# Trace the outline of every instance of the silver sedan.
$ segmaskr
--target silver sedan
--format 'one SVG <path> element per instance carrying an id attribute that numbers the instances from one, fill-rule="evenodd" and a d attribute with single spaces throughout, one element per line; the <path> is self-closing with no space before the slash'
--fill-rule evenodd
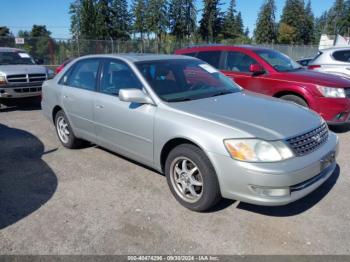
<path id="1" fill-rule="evenodd" d="M 99 55 L 82 57 L 69 65 L 53 79 L 45 82 L 43 88 L 42 108 L 44 113 L 55 125 L 59 140 L 67 148 L 77 148 L 86 140 L 116 152 L 144 164 L 165 174 L 171 191 L 177 200 L 187 208 L 197 211 L 204 211 L 214 206 L 222 197 L 262 205 L 284 205 L 301 198 L 314 190 L 331 176 L 336 167 L 336 157 L 338 149 L 338 137 L 330 131 L 324 121 L 312 111 L 292 103 L 244 91 L 231 80 L 203 61 L 185 56 L 158 55 L 138 55 Z"/>

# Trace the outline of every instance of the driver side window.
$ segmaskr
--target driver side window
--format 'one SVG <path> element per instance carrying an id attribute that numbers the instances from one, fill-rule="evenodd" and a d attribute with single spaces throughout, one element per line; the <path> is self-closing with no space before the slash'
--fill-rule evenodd
<path id="1" fill-rule="evenodd" d="M 141 89 L 144 87 L 143 86 L 137 77 L 127 64 L 121 61 L 112 59 L 114 60 L 108 60 L 104 63 L 102 76 L 100 86 L 100 92 L 102 93 L 109 94 L 117 96 L 119 95 L 119 89 L 128 89 L 132 88 Z"/>
<path id="2" fill-rule="evenodd" d="M 229 51 L 227 54 L 226 60 L 224 64 L 224 70 L 235 72 L 250 73 L 250 65 L 255 64 L 257 64 L 256 60 L 255 60 L 249 56 L 243 53 L 234 51 Z"/>

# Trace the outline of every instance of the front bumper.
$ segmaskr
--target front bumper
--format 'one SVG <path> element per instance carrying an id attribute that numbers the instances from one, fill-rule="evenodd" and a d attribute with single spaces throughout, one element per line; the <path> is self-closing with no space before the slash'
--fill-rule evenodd
<path id="1" fill-rule="evenodd" d="M 32 97 L 39 96 L 41 95 L 42 87 L 42 83 L 38 84 L 27 86 L 6 87 L 0 87 L 0 98 L 2 99 L 15 98 L 19 98 Z"/>
<path id="2" fill-rule="evenodd" d="M 350 122 L 350 98 L 332 98 L 318 97 L 317 100 L 318 109 L 318 113 L 322 116 L 329 125 L 336 125 L 349 124 Z"/>
<path id="3" fill-rule="evenodd" d="M 338 155 L 338 138 L 334 133 L 330 132 L 327 142 L 314 152 L 302 157 L 297 157 L 284 161 L 276 163 L 251 163 L 236 161 L 228 156 L 207 152 L 208 155 L 215 168 L 219 181 L 222 197 L 259 205 L 272 206 L 285 205 L 295 201 L 307 195 L 316 189 L 332 175 L 337 165 L 335 161 L 330 163 L 326 166 L 321 162 L 331 154 Z M 271 189 L 288 190 L 289 193 L 282 196 L 271 196 L 264 195 L 254 189 Z"/>

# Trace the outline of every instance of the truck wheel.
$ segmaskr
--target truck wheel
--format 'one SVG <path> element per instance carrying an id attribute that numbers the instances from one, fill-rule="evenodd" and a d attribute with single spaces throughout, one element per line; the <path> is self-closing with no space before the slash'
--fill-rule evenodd
<path id="1" fill-rule="evenodd" d="M 302 98 L 298 96 L 294 95 L 285 95 L 279 98 L 281 99 L 293 102 L 304 107 L 309 108 L 309 107 L 306 101 Z"/>
<path id="2" fill-rule="evenodd" d="M 71 127 L 69 122 L 65 114 L 62 110 L 61 110 L 56 113 L 55 120 L 55 124 L 56 132 L 60 141 L 64 147 L 71 149 L 78 148 L 82 146 L 83 142 L 84 141 L 77 138 L 76 138 Z"/>
<path id="3" fill-rule="evenodd" d="M 202 150 L 195 146 L 190 144 L 184 144 L 176 147 L 168 155 L 165 166 L 165 172 L 169 188 L 176 199 L 185 207 L 194 211 L 205 211 L 216 205 L 221 198 L 220 189 L 215 171 L 209 160 Z"/>

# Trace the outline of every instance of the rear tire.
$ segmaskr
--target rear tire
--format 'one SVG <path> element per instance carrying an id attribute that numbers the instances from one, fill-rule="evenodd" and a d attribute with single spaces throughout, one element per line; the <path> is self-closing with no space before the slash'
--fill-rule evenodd
<path id="1" fill-rule="evenodd" d="M 294 95 L 285 95 L 279 98 L 287 101 L 290 101 L 307 108 L 309 108 L 309 107 L 306 101 L 302 98 L 298 96 Z"/>
<path id="2" fill-rule="evenodd" d="M 57 135 L 60 141 L 64 147 L 71 149 L 75 149 L 80 147 L 84 144 L 83 140 L 77 138 L 74 134 L 68 119 L 65 114 L 62 110 L 61 110 L 56 113 L 55 118 L 55 126 Z"/>
<path id="3" fill-rule="evenodd" d="M 165 166 L 165 172 L 167 179 L 168 185 L 172 193 L 178 202 L 185 207 L 191 210 L 200 212 L 205 211 L 215 206 L 221 199 L 220 189 L 216 173 L 208 158 L 202 150 L 195 146 L 190 144 L 184 144 L 176 147 L 168 155 Z"/>

